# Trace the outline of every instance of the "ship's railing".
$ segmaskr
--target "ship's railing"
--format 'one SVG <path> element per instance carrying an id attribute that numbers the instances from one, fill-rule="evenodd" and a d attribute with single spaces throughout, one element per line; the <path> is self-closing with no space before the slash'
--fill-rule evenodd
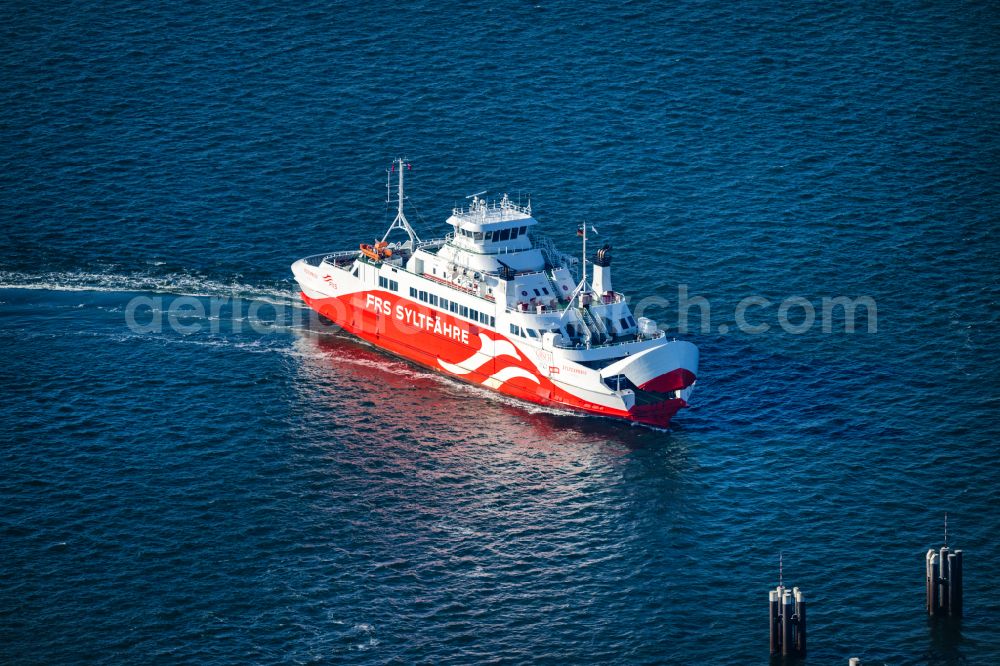
<path id="1" fill-rule="evenodd" d="M 425 278 L 443 285 L 466 293 L 470 295 L 490 301 L 495 301 L 495 297 L 491 295 L 484 295 L 477 289 L 472 288 L 425 272 L 421 276 Z"/>
<path id="2" fill-rule="evenodd" d="M 579 280 L 579 258 L 558 250 L 550 238 L 542 235 L 529 234 L 529 244 L 528 248 L 520 247 L 512 247 L 508 245 L 492 248 L 488 251 L 472 243 L 456 245 L 462 251 L 484 256 L 497 256 L 502 257 L 510 255 L 526 253 L 535 250 L 540 251 L 547 265 L 552 268 L 565 267 Z M 455 233 L 448 233 L 443 242 L 451 245 L 455 239 Z"/>
<path id="3" fill-rule="evenodd" d="M 551 238 L 543 235 L 532 235 L 533 240 L 533 246 L 542 251 L 543 255 L 550 266 L 555 267 L 568 267 L 573 273 L 578 273 L 577 266 L 579 263 L 579 259 L 562 251 L 557 248 Z"/>
<path id="4" fill-rule="evenodd" d="M 519 305 L 508 307 L 507 310 L 513 312 L 523 312 L 532 313 L 536 312 L 537 304 L 543 300 L 547 301 L 556 300 L 558 305 L 554 307 L 543 304 L 542 312 L 562 311 L 571 305 L 573 301 L 566 301 L 559 294 L 555 293 L 549 298 L 535 298 L 525 302 L 527 309 L 520 309 Z M 626 301 L 626 295 L 620 292 L 612 291 L 602 294 L 590 293 L 591 298 L 588 307 L 597 307 L 621 303 Z M 514 277 L 527 277 L 539 275 L 545 277 L 552 288 L 556 290 L 557 284 L 545 270 L 532 272 L 516 273 Z"/>
<path id="5" fill-rule="evenodd" d="M 567 302 L 557 300 L 556 306 L 542 304 L 540 311 L 537 303 L 533 305 L 529 303 L 525 303 L 525 309 L 521 309 L 519 304 L 513 307 L 506 307 L 505 310 L 510 313 L 531 314 L 545 314 L 561 312 L 565 311 L 571 304 Z"/>
<path id="6" fill-rule="evenodd" d="M 359 250 L 346 250 L 336 252 L 313 255 L 304 258 L 303 261 L 310 265 L 318 267 L 325 262 L 342 268 L 344 264 L 352 263 L 354 259 L 358 258 L 360 254 Z M 447 242 L 448 238 L 436 238 L 418 242 L 415 249 L 421 249 L 439 247 Z M 398 244 L 392 243 L 389 247 L 394 250 L 400 249 Z"/>
<path id="7" fill-rule="evenodd" d="M 318 267 L 325 262 L 334 265 L 338 265 L 343 263 L 348 259 L 352 260 L 358 256 L 359 252 L 358 249 L 338 252 L 318 254 L 302 258 L 307 264 Z"/>
<path id="8" fill-rule="evenodd" d="M 486 273 L 487 271 L 472 265 L 469 261 L 464 261 L 456 256 L 450 259 L 451 263 L 458 267 L 478 273 Z M 514 271 L 514 277 L 528 276 L 545 273 L 542 271 L 527 270 L 529 271 Z M 465 248 L 460 248 L 464 251 L 467 251 L 482 255 L 490 256 L 500 254 L 499 252 L 483 253 Z M 446 238 L 446 241 L 452 239 L 453 234 L 449 234 Z M 497 275 L 493 271 L 491 275 Z"/>
<path id="9" fill-rule="evenodd" d="M 597 306 L 615 304 L 623 302 L 626 300 L 625 295 L 620 292 L 611 291 L 604 294 L 593 294 L 593 299 L 591 302 L 591 306 Z"/>
<path id="10" fill-rule="evenodd" d="M 605 342 L 611 342 L 614 336 L 607 328 L 604 324 L 601 317 L 597 317 L 591 312 L 589 308 L 581 308 L 580 312 L 584 323 L 591 332 L 591 338 L 596 337 Z"/>
<path id="11" fill-rule="evenodd" d="M 632 337 L 626 340 L 614 341 L 598 344 L 590 344 L 589 346 L 584 342 L 575 342 L 570 341 L 564 342 L 554 342 L 554 347 L 565 349 L 600 349 L 633 344 L 644 341 L 661 339 L 666 336 L 666 331 L 658 330 L 656 334 L 651 337 L 639 336 Z"/>
<path id="12" fill-rule="evenodd" d="M 543 274 L 545 271 L 523 270 L 521 271 L 514 271 L 510 273 L 513 277 L 511 279 L 515 278 L 528 277 Z"/>
<path id="13" fill-rule="evenodd" d="M 453 216 L 469 219 L 474 218 L 482 219 L 487 218 L 514 219 L 516 213 L 531 216 L 531 203 L 523 206 L 516 204 L 509 199 L 508 195 L 504 194 L 498 202 L 495 198 L 491 200 L 481 199 L 476 194 L 467 208 L 457 207 L 453 208 Z"/>
<path id="14" fill-rule="evenodd" d="M 449 234 L 445 237 L 421 241 L 416 244 L 416 249 L 422 249 L 434 247 L 440 247 L 449 241 L 453 234 Z"/>
<path id="15" fill-rule="evenodd" d="M 530 241 L 528 247 L 512 247 L 508 245 L 492 248 L 488 250 L 484 249 L 484 244 L 476 245 L 476 241 L 466 241 L 459 244 L 454 244 L 455 237 L 455 233 L 449 233 L 445 238 L 445 242 L 453 245 L 461 250 L 466 252 L 484 256 L 507 255 L 529 252 L 535 248 L 531 246 Z"/>

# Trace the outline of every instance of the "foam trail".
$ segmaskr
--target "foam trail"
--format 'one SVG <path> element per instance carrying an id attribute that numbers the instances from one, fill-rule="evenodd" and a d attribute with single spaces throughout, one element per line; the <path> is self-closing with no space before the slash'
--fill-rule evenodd
<path id="1" fill-rule="evenodd" d="M 211 298 L 216 297 L 258 300 L 277 305 L 284 305 L 305 308 L 291 284 L 287 290 L 274 287 L 250 285 L 234 281 L 228 283 L 186 273 L 150 274 L 133 274 L 99 273 L 74 271 L 41 273 L 37 274 L 9 271 L 0 271 L 0 289 L 23 289 L 53 291 L 142 292 Z"/>

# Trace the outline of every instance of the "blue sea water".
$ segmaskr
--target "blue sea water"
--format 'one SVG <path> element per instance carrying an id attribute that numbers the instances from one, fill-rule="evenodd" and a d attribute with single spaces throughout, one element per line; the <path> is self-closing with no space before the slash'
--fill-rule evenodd
<path id="1" fill-rule="evenodd" d="M 1000 270 L 1000 13 L 994 3 L 910 2 L 446 4 L 132 2 L 4 3 L 0 36 L 0 657 L 4 663 L 768 663 L 767 598 L 782 553 L 785 581 L 801 587 L 810 601 L 809 663 L 1000 664 L 1000 391 Z M 483 189 L 530 196 L 542 229 L 567 251 L 576 251 L 574 227 L 585 219 L 615 244 L 615 283 L 634 299 L 665 298 L 647 313 L 702 348 L 702 366 L 692 405 L 665 432 L 533 408 L 469 388 L 324 331 L 298 304 L 288 265 L 301 256 L 370 241 L 387 223 L 383 169 L 399 154 L 410 158 L 410 217 L 424 236 L 441 235 L 450 206 Z M 924 551 L 941 545 L 946 511 L 951 543 L 966 555 L 966 616 L 959 626 L 928 623 L 923 606 Z M 871 297 L 877 304 L 877 330 L 785 332 L 777 319 L 778 302 L 791 297 Z M 677 285 L 712 303 L 707 332 L 693 307 L 690 332 L 678 332 Z M 126 325 L 137 301 L 145 324 L 180 301 L 187 305 L 179 325 L 151 332 Z M 773 302 L 748 318 L 772 328 L 756 336 L 737 330 L 733 309 L 749 295 Z"/>

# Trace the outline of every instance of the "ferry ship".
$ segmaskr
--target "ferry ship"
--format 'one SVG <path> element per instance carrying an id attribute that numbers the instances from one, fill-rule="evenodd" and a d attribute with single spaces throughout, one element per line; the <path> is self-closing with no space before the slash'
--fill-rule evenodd
<path id="1" fill-rule="evenodd" d="M 391 353 L 453 377 L 532 403 L 666 427 L 679 409 L 686 407 L 698 374 L 698 348 L 691 342 L 669 339 L 650 318 L 634 318 L 624 295 L 612 287 L 610 246 L 605 244 L 587 261 L 588 225 L 577 230 L 583 246 L 580 259 L 557 250 L 551 241 L 535 234 L 531 206 L 513 202 L 506 194 L 495 200 L 471 194 L 465 207 L 453 209 L 447 223 L 452 231 L 442 238 L 421 240 L 404 215 L 404 173 L 411 165 L 399 158 L 387 172 L 387 196 L 393 171 L 398 176 L 397 215 L 381 240 L 350 250 L 315 255 L 298 260 L 291 267 L 305 303 L 345 331 Z M 394 230 L 408 239 L 388 242 Z"/>

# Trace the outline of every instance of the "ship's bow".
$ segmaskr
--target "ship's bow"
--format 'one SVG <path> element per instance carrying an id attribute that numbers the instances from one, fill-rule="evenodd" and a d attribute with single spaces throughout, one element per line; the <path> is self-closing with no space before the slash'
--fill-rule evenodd
<path id="1" fill-rule="evenodd" d="M 601 376 L 608 383 L 623 383 L 635 393 L 635 403 L 628 413 L 633 420 L 655 426 L 667 427 L 673 417 L 681 408 L 686 407 L 697 378 L 699 356 L 698 347 L 689 342 L 673 340 L 616 361 L 601 370 Z"/>

